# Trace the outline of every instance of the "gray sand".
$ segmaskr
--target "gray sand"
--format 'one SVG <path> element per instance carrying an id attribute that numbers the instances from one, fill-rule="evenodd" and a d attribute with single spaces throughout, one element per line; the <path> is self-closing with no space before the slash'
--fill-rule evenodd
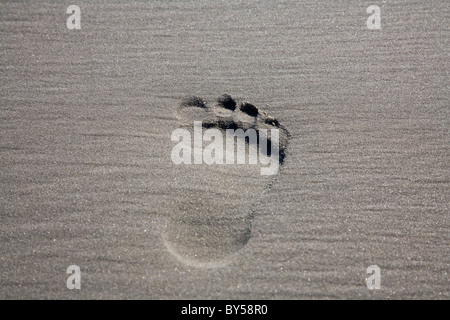
<path id="1" fill-rule="evenodd" d="M 190 299 L 426 298 L 449 299 L 449 147 L 448 124 L 449 100 L 449 4 L 448 0 L 322 1 L 124 1 L 9 1 L 0 3 L 0 101 L 1 111 L 0 168 L 0 298 L 56 298 L 60 299 L 113 298 Z M 183 96 L 196 95 L 210 102 L 225 92 L 249 101 L 279 120 L 292 133 L 286 160 L 270 189 L 263 183 L 245 178 L 225 193 L 207 170 L 196 169 L 195 179 L 175 168 L 169 156 L 174 145 L 170 133 L 179 127 L 177 108 Z M 179 202 L 189 202 L 199 189 L 208 197 L 207 212 L 241 206 L 253 214 L 251 233 L 226 264 L 203 266 L 181 262 L 165 245 L 164 234 L 166 217 L 176 217 Z M 67 30 L 65 9 L 71 4 L 82 7 L 82 30 Z M 378 3 L 382 11 L 382 30 L 367 30 L 367 6 Z M 381 290 L 368 290 L 365 283 L 367 266 L 378 265 L 381 269 Z M 82 290 L 68 290 L 66 268 L 71 265 L 81 266 Z M 177 244 L 193 245 L 181 237 Z M 259 195 L 250 201 L 245 195 Z"/>

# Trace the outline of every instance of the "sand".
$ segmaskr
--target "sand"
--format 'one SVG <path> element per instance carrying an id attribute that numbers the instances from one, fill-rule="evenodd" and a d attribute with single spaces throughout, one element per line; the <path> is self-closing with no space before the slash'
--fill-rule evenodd
<path id="1" fill-rule="evenodd" d="M 71 3 L 39 0 L 31 2 L 3 1 L 0 5 L 0 174 L 0 299 L 449 299 L 449 138 L 448 134 L 449 88 L 449 1 L 325 1 L 76 1 L 81 8 L 81 30 L 68 30 L 66 9 Z M 284 162 L 275 176 L 268 178 L 249 165 L 179 167 L 171 161 L 171 132 L 183 126 L 179 108 L 185 96 L 198 96 L 212 106 L 223 93 L 246 100 L 281 123 L 291 135 Z M 375 3 L 381 7 L 381 30 L 368 30 L 366 8 Z M 368 290 L 365 281 L 369 265 L 380 266 L 381 290 Z M 66 288 L 68 266 L 79 265 L 81 272 L 81 290 Z"/>

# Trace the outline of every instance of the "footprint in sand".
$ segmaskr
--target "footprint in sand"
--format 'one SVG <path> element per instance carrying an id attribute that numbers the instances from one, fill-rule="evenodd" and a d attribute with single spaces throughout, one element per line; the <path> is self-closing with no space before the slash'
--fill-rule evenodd
<path id="1" fill-rule="evenodd" d="M 253 218 L 255 213 L 252 209 L 261 198 L 263 192 L 269 188 L 284 162 L 290 133 L 274 118 L 261 111 L 250 103 L 234 100 L 228 95 L 223 95 L 214 103 L 208 106 L 202 99 L 195 97 L 186 98 L 179 106 L 178 113 L 180 128 L 175 133 L 184 132 L 188 134 L 188 141 L 181 141 L 178 145 L 186 146 L 182 152 L 174 147 L 172 154 L 185 156 L 188 163 L 173 164 L 173 190 L 176 198 L 164 224 L 163 235 L 164 242 L 169 251 L 179 260 L 189 265 L 201 267 L 217 267 L 230 262 L 237 252 L 245 246 L 251 236 Z M 172 140 L 176 142 L 184 139 L 172 135 Z M 220 147 L 211 152 L 212 143 Z M 250 133 L 246 136 L 239 136 L 239 132 Z M 217 161 L 211 164 L 211 158 L 211 154 Z M 258 158 L 249 159 L 257 154 Z"/>

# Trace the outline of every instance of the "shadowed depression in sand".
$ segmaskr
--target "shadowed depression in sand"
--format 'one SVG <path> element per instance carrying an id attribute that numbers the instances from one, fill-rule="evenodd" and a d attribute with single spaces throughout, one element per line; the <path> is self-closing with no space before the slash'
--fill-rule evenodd
<path id="1" fill-rule="evenodd" d="M 270 175 L 261 175 L 261 163 L 249 164 L 226 163 L 216 164 L 181 164 L 174 167 L 172 173 L 174 192 L 184 196 L 176 199 L 176 204 L 165 222 L 163 237 L 168 250 L 182 261 L 190 265 L 208 267 L 220 266 L 232 261 L 232 255 L 238 252 L 251 238 L 253 216 L 258 213 L 252 209 L 278 174 L 278 165 L 284 164 L 290 133 L 275 118 L 266 114 L 250 103 L 243 101 L 236 102 L 231 96 L 225 94 L 217 99 L 212 105 L 207 105 L 201 98 L 190 97 L 183 100 L 177 110 L 181 128 L 191 128 L 194 121 L 201 120 L 204 128 L 217 128 L 225 137 L 230 130 L 255 130 L 258 140 L 253 146 L 249 144 L 250 138 L 242 136 L 236 140 L 243 139 L 247 146 L 241 150 L 236 146 L 231 149 L 231 158 L 237 159 L 237 152 L 250 153 L 250 148 L 256 148 L 263 143 L 270 152 L 263 153 L 265 157 L 272 156 L 276 151 L 277 171 Z M 278 131 L 276 144 L 272 138 L 262 143 L 260 132 L 274 129 Z M 180 189 L 176 181 L 180 176 L 189 181 L 190 187 Z"/>

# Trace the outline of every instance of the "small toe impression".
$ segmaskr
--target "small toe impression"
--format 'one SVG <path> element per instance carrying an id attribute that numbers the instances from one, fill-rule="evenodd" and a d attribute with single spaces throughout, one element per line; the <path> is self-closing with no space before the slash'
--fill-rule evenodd
<path id="1" fill-rule="evenodd" d="M 251 116 L 256 117 L 258 114 L 258 108 L 252 104 L 245 102 L 243 102 L 240 106 L 240 110 L 245 113 Z"/>
<path id="2" fill-rule="evenodd" d="M 181 105 L 184 107 L 193 107 L 206 108 L 206 106 L 205 102 L 200 98 L 195 96 L 191 96 L 186 98 L 181 102 Z"/>
<path id="3" fill-rule="evenodd" d="M 236 106 L 236 102 L 235 101 L 230 95 L 226 94 L 224 94 L 217 99 L 218 104 L 227 109 L 231 110 L 235 110 Z"/>
<path id="4" fill-rule="evenodd" d="M 270 116 L 268 116 L 265 120 L 264 122 L 267 124 L 278 127 L 280 127 L 280 124 L 278 120 Z"/>

